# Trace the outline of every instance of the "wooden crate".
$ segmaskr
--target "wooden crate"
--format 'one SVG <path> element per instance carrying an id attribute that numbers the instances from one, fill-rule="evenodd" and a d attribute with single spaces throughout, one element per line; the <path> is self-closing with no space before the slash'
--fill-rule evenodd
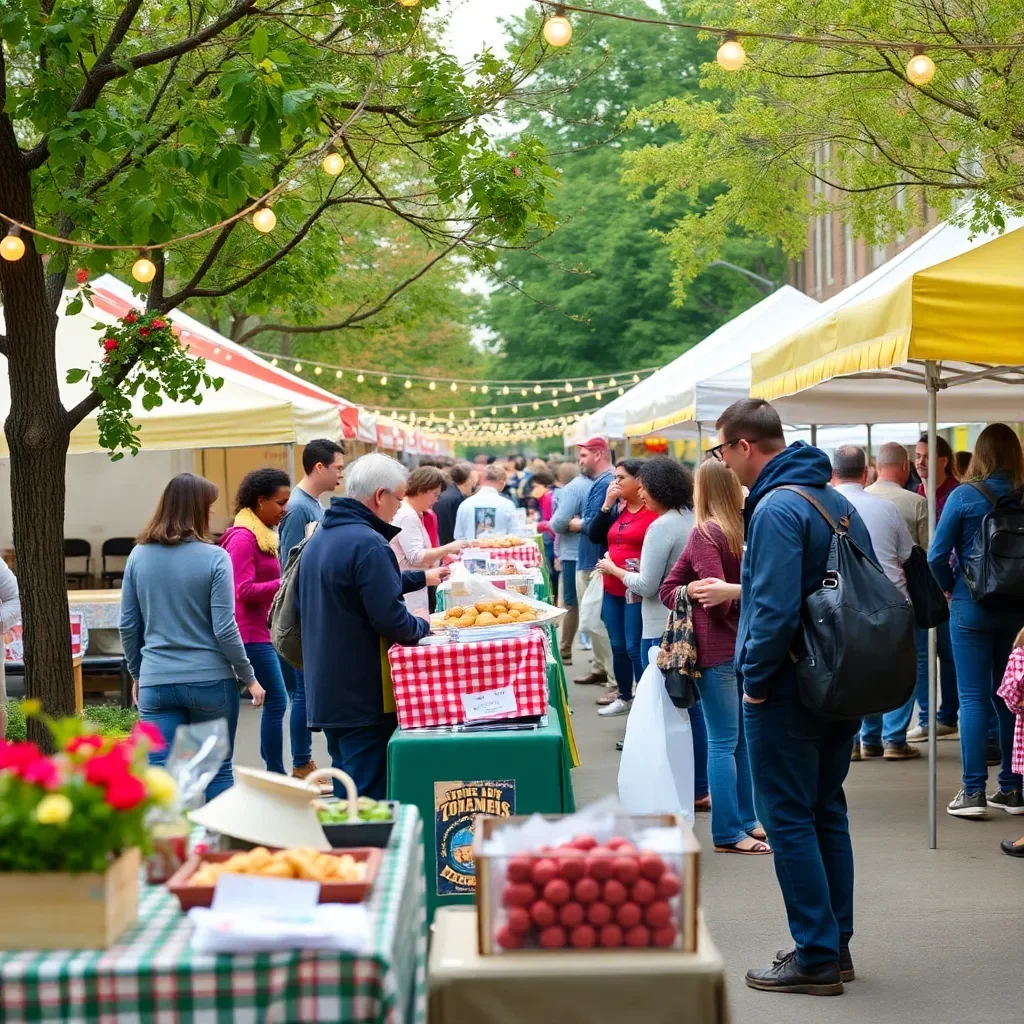
<path id="1" fill-rule="evenodd" d="M 101 949 L 110 947 L 136 922 L 138 912 L 140 853 L 139 848 L 132 848 L 115 860 L 104 874 L 28 873 L 0 873 L 0 950 L 46 949 Z"/>

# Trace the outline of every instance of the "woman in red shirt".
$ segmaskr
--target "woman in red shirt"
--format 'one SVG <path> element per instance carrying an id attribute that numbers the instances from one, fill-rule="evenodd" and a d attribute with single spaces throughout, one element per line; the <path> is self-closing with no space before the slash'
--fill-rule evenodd
<path id="1" fill-rule="evenodd" d="M 641 484 L 638 476 L 643 460 L 630 458 L 617 462 L 614 481 L 609 485 L 603 505 L 588 531 L 589 538 L 596 543 L 607 541 L 607 557 L 619 568 L 633 572 L 638 571 L 644 536 L 657 514 L 646 507 L 641 495 Z M 643 629 L 641 596 L 629 591 L 620 578 L 604 572 L 602 618 L 608 633 L 613 659 L 613 668 L 618 689 L 618 699 L 604 711 L 605 715 L 626 714 L 632 701 L 634 680 L 639 681 L 642 674 L 641 646 Z"/>

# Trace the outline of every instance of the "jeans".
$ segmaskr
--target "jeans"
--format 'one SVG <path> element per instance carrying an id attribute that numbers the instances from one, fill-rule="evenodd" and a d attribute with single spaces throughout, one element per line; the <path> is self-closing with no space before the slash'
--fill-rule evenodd
<path id="1" fill-rule="evenodd" d="M 286 690 L 291 697 L 291 709 L 289 721 L 290 742 L 293 768 L 302 768 L 311 762 L 312 755 L 312 733 L 307 724 L 305 684 L 303 672 L 295 668 L 279 656 L 280 666 Z"/>
<path id="2" fill-rule="evenodd" d="M 957 678 L 950 638 L 950 628 L 948 622 L 936 628 L 939 677 L 940 706 L 937 710 L 937 723 L 956 727 L 958 722 L 959 700 L 957 689 Z M 928 722 L 928 631 L 915 627 L 915 640 L 918 658 L 917 664 L 916 701 L 919 707 L 919 726 L 927 728 Z"/>
<path id="3" fill-rule="evenodd" d="M 634 679 L 638 682 L 643 673 L 641 658 L 642 622 L 642 603 L 627 603 L 626 598 L 610 594 L 606 590 L 603 596 L 602 620 L 606 627 L 612 654 L 612 661 L 620 699 L 627 701 L 632 700 Z"/>
<path id="4" fill-rule="evenodd" d="M 712 799 L 711 828 L 713 841 L 716 846 L 732 845 L 745 839 L 757 825 L 753 804 L 751 777 L 740 707 L 741 693 L 733 664 L 728 662 L 716 666 L 702 668 L 700 678 L 696 682 L 707 730 L 707 771 Z"/>
<path id="5" fill-rule="evenodd" d="M 596 632 L 590 638 L 592 645 L 592 672 L 611 676 L 613 672 L 611 651 L 609 638 Z M 595 569 L 583 571 L 577 569 L 575 576 L 576 592 L 578 598 L 582 597 L 586 590 Z"/>
<path id="6" fill-rule="evenodd" d="M 283 758 L 283 720 L 288 701 L 279 657 L 270 642 L 244 644 L 246 653 L 252 665 L 257 680 L 266 692 L 261 718 L 260 739 L 260 753 L 267 771 L 285 774 Z"/>
<path id="7" fill-rule="evenodd" d="M 1015 614 L 991 612 L 976 605 L 972 600 L 954 599 L 951 603 L 950 631 L 956 668 L 960 705 L 960 738 L 963 769 L 963 788 L 968 795 L 984 790 L 987 782 L 986 749 L 993 706 L 998 717 L 998 728 L 1002 759 L 998 779 L 1000 791 L 1021 790 L 1022 776 L 1012 771 L 1011 764 L 1015 717 L 1007 708 L 1004 701 L 995 697 L 995 692 L 1000 684 L 1020 622 Z"/>
<path id="8" fill-rule="evenodd" d="M 561 657 L 566 662 L 571 661 L 572 656 L 573 642 L 578 628 L 579 612 L 577 599 L 575 561 L 562 560 L 561 565 L 561 605 L 568 610 L 562 624 L 559 644 Z M 558 597 L 556 589 L 553 596 Z"/>
<path id="9" fill-rule="evenodd" d="M 860 733 L 860 742 L 870 746 L 905 746 L 907 730 L 913 715 L 914 706 L 916 701 L 916 694 L 912 694 L 906 703 L 900 707 L 883 714 L 864 717 Z"/>
<path id="10" fill-rule="evenodd" d="M 757 705 L 742 702 L 756 811 L 773 849 L 773 860 L 800 966 L 809 967 L 838 961 L 840 944 L 848 943 L 853 933 L 854 863 L 843 783 L 848 773 L 857 721 L 831 722 L 814 715 L 792 695 L 782 692 Z"/>
<path id="11" fill-rule="evenodd" d="M 149 753 L 149 764 L 161 766 L 165 765 L 178 726 L 224 719 L 227 723 L 228 755 L 204 791 L 208 802 L 233 786 L 232 756 L 238 720 L 240 703 L 238 684 L 234 678 L 200 683 L 165 684 L 140 687 L 138 703 L 142 720 L 153 724 L 159 729 L 165 743 L 164 749 Z"/>
<path id="12" fill-rule="evenodd" d="M 694 800 L 702 800 L 709 795 L 708 766 L 708 739 L 705 719 L 700 700 L 688 709 L 694 755 Z M 641 663 L 645 669 L 648 664 L 648 652 L 652 647 L 660 645 L 661 637 L 645 638 L 641 640 Z"/>
<path id="13" fill-rule="evenodd" d="M 339 728 L 323 728 L 329 753 L 334 767 L 347 773 L 352 778 L 359 795 L 382 801 L 387 795 L 387 761 L 388 741 L 397 727 L 397 714 L 385 712 L 381 723 L 374 725 Z M 340 781 L 334 780 L 334 795 L 345 798 L 345 791 Z"/>

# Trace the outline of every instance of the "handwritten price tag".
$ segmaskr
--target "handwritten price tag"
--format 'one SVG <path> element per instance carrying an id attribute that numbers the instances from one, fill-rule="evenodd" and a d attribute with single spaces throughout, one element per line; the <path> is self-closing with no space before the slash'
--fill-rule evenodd
<path id="1" fill-rule="evenodd" d="M 513 686 L 510 684 L 499 688 L 473 693 L 465 693 L 461 695 L 461 700 L 467 722 L 496 717 L 504 714 L 515 713 L 519 710 Z"/>

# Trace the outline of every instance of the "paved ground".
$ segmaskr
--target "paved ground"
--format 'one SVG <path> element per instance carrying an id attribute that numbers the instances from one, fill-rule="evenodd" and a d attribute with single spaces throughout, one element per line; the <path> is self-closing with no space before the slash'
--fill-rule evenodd
<path id="1" fill-rule="evenodd" d="M 927 849 L 927 767 L 924 759 L 907 763 L 866 762 L 852 765 L 847 787 L 857 867 L 857 931 L 852 948 L 859 979 L 840 998 L 829 999 L 756 993 L 743 986 L 742 975 L 748 967 L 767 963 L 774 951 L 791 945 L 770 858 L 744 858 L 711 852 L 707 816 L 698 815 L 697 832 L 706 852 L 702 868 L 703 905 L 711 933 L 726 959 L 734 1019 L 739 1024 L 864 1024 L 990 1024 L 1022 1020 L 1021 971 L 1024 964 L 1024 863 L 1002 855 L 997 840 L 1024 835 L 1024 817 L 994 816 L 986 822 L 966 822 L 939 814 L 939 850 Z M 618 756 L 613 743 L 623 735 L 623 719 L 598 719 L 593 704 L 597 688 L 573 686 L 571 679 L 586 669 L 581 652 L 569 671 L 573 720 L 582 762 L 573 777 L 578 806 L 615 791 Z M 942 741 L 939 745 L 939 796 L 948 801 L 959 786 L 959 745 Z M 252 708 L 243 711 L 238 740 L 238 763 L 259 764 L 258 715 Z M 322 737 L 314 736 L 314 758 L 328 764 Z"/>

